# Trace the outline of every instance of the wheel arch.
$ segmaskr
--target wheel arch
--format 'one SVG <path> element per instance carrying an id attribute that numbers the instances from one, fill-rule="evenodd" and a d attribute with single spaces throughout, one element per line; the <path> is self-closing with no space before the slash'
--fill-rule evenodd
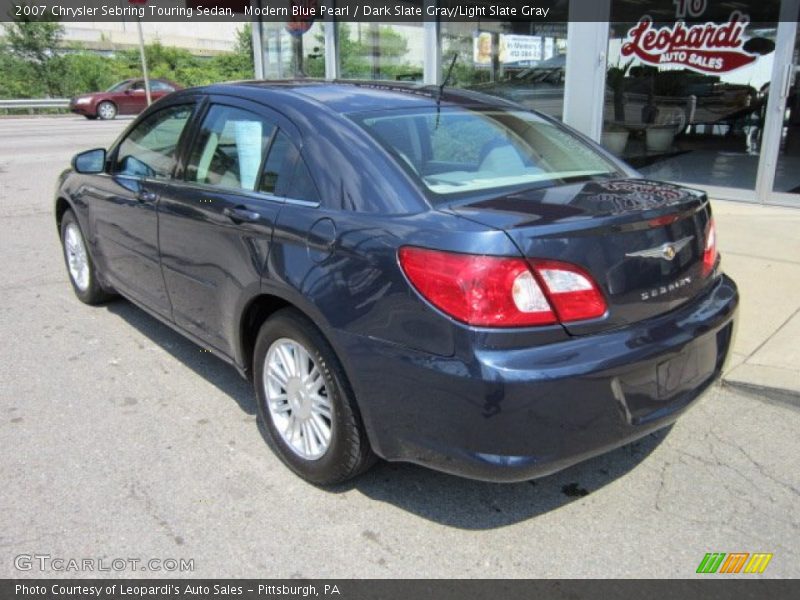
<path id="1" fill-rule="evenodd" d="M 62 222 L 64 215 L 67 211 L 71 211 L 77 215 L 76 211 L 69 201 L 64 196 L 60 196 L 56 198 L 55 207 L 55 212 L 57 231 L 60 236 Z"/>
<path id="2" fill-rule="evenodd" d="M 238 326 L 235 332 L 236 338 L 234 346 L 236 363 L 248 378 L 252 379 L 252 364 L 255 344 L 260 328 L 267 319 L 279 310 L 290 308 L 295 310 L 312 323 L 335 352 L 346 373 L 350 372 L 346 364 L 346 359 L 342 357 L 339 347 L 332 338 L 327 321 L 315 306 L 298 294 L 285 293 L 284 290 L 272 289 L 267 290 L 261 289 L 243 303 L 239 313 Z"/>
<path id="3" fill-rule="evenodd" d="M 276 312 L 284 308 L 293 308 L 300 310 L 293 304 L 284 298 L 273 294 L 260 293 L 249 300 L 241 312 L 238 324 L 236 350 L 238 354 L 236 359 L 244 373 L 251 380 L 253 376 L 253 358 L 256 339 L 259 331 L 264 322 Z"/>
<path id="4" fill-rule="evenodd" d="M 347 357 L 343 353 L 333 337 L 326 319 L 314 306 L 303 299 L 283 294 L 278 290 L 261 291 L 246 302 L 241 310 L 236 333 L 238 337 L 234 347 L 237 354 L 235 359 L 244 375 L 251 380 L 253 376 L 253 359 L 256 340 L 261 327 L 266 320 L 280 310 L 289 308 L 294 309 L 313 324 L 335 353 L 348 380 L 347 384 L 352 390 L 353 386 Z"/>
<path id="5" fill-rule="evenodd" d="M 353 400 L 356 417 L 364 425 L 367 438 L 373 451 L 375 450 L 375 435 L 370 422 L 365 417 L 364 408 L 354 385 L 350 362 L 331 333 L 331 329 L 326 319 L 316 308 L 301 297 L 297 298 L 271 290 L 261 292 L 249 300 L 244 306 L 239 320 L 238 339 L 234 350 L 239 354 L 236 358 L 240 372 L 252 382 L 254 378 L 253 360 L 256 341 L 262 325 L 270 316 L 283 309 L 294 309 L 311 323 L 330 347 L 338 360 L 345 379 L 342 383 L 347 389 Z"/>

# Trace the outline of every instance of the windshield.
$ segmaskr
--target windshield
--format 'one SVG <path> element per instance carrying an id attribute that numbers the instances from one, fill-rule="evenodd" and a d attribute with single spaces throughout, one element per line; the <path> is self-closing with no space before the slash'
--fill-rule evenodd
<path id="1" fill-rule="evenodd" d="M 605 178 L 619 174 L 614 165 L 566 129 L 526 111 L 494 109 L 490 110 L 474 110 L 448 107 L 437 111 L 436 107 L 410 111 L 388 111 L 358 115 L 353 118 L 382 145 L 416 178 L 434 195 L 448 196 L 484 192 L 501 188 L 525 188 L 559 184 L 569 181 Z"/>
<path id="2" fill-rule="evenodd" d="M 107 93 L 112 92 L 116 92 L 121 91 L 129 84 L 129 80 L 124 80 L 126 81 L 119 82 L 115 84 L 106 90 Z"/>

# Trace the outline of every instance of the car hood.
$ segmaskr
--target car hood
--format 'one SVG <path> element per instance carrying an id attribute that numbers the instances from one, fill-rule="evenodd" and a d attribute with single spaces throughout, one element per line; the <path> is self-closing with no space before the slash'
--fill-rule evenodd
<path id="1" fill-rule="evenodd" d="M 94 92 L 92 93 L 86 93 L 75 96 L 71 100 L 76 101 L 83 99 L 91 100 L 95 100 L 106 96 L 106 92 Z"/>

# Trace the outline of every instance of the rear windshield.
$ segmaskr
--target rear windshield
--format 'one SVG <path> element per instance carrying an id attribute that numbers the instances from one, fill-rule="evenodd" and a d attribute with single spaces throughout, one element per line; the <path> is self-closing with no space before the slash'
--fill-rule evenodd
<path id="1" fill-rule="evenodd" d="M 542 187 L 583 180 L 602 179 L 620 174 L 613 164 L 565 128 L 523 110 L 474 110 L 458 107 L 431 107 L 412 111 L 398 110 L 356 115 L 351 117 L 393 155 L 434 196 L 448 201 L 456 196 L 469 195 L 505 189 Z"/>

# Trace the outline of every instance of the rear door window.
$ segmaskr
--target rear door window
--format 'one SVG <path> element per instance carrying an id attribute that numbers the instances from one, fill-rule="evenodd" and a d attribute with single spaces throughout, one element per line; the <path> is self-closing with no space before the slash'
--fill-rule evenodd
<path id="1" fill-rule="evenodd" d="M 280 196 L 285 196 L 287 186 L 289 182 L 288 171 L 296 155 L 295 147 L 284 133 L 278 129 L 270 146 L 268 155 L 264 165 L 259 191 Z"/>
<path id="2" fill-rule="evenodd" d="M 171 92 L 175 89 L 170 85 L 164 82 L 156 80 L 150 81 L 151 90 L 157 92 Z"/>
<path id="3" fill-rule="evenodd" d="M 293 199 L 319 203 L 320 199 L 319 193 L 308 168 L 304 160 L 300 157 L 297 159 L 291 181 L 291 187 L 287 195 Z"/>
<path id="4" fill-rule="evenodd" d="M 235 107 L 214 104 L 209 110 L 198 133 L 187 165 L 186 176 L 187 181 L 218 187 L 237 190 L 255 191 L 259 184 L 261 169 L 264 158 L 276 132 L 276 126 L 255 113 Z"/>

